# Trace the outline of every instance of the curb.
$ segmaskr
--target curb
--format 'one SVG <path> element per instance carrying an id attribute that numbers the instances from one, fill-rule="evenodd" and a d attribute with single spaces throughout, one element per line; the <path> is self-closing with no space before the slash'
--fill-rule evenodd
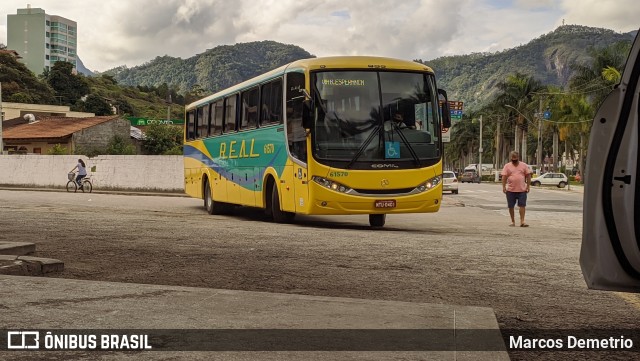
<path id="1" fill-rule="evenodd" d="M 23 256 L 29 254 L 35 253 L 35 248 L 36 248 L 34 243 L 22 242 L 0 242 L 0 255 L 6 255 Z"/>
<path id="2" fill-rule="evenodd" d="M 53 272 L 60 272 L 64 270 L 64 262 L 56 259 L 34 257 L 25 255 L 35 253 L 36 247 L 34 243 L 22 242 L 0 242 L 0 274 L 7 275 L 32 276 L 38 276 Z"/>
<path id="3" fill-rule="evenodd" d="M 91 193 L 86 194 L 107 194 L 124 195 L 147 196 L 153 196 L 176 197 L 183 197 L 187 198 L 189 197 L 186 193 L 154 192 L 137 191 L 117 190 L 95 190 Z M 50 188 L 41 188 L 19 187 L 14 187 L 0 186 L 0 190 L 17 191 L 24 191 L 47 192 L 66 192 L 66 189 Z M 83 192 L 79 192 L 77 193 L 84 194 Z"/>
<path id="4" fill-rule="evenodd" d="M 53 272 L 59 272 L 64 270 L 64 264 L 62 261 L 54 259 L 25 256 L 0 255 L 0 274 L 8 275 L 29 276 L 38 276 Z"/>

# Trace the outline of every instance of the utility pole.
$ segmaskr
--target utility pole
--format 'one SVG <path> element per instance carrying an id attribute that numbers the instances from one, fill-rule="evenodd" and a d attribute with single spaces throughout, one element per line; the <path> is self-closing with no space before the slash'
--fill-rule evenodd
<path id="1" fill-rule="evenodd" d="M 4 154 L 3 135 L 3 125 L 4 117 L 2 103 L 2 91 L 1 82 L 0 85 L 0 155 Z"/>
<path id="2" fill-rule="evenodd" d="M 501 123 L 500 119 L 498 119 L 496 135 L 495 150 L 496 148 L 495 155 L 495 179 L 494 177 L 495 182 L 499 182 L 499 171 L 501 164 L 500 148 L 501 144 Z"/>
<path id="3" fill-rule="evenodd" d="M 525 118 L 525 122 L 523 123 L 522 134 L 522 146 L 521 159 L 526 163 L 528 163 L 528 159 L 527 138 L 527 131 L 529 124 L 528 125 L 529 122 L 527 118 Z"/>
<path id="4" fill-rule="evenodd" d="M 542 133 L 542 125 L 543 113 L 542 115 L 543 109 L 543 102 L 541 97 L 539 104 L 538 128 L 538 132 L 537 159 L 538 166 L 537 175 L 540 175 L 542 171 L 542 139 L 541 135 Z"/>
<path id="5" fill-rule="evenodd" d="M 519 126 L 517 119 L 514 125 L 515 136 L 514 137 L 514 150 L 518 152 L 519 153 L 521 153 L 520 144 L 520 140 L 519 135 L 520 137 Z M 519 117 L 519 115 L 516 116 Z"/>
<path id="6" fill-rule="evenodd" d="M 170 111 L 172 99 L 171 100 L 171 95 L 170 93 L 168 97 L 168 101 L 167 118 L 167 124 L 170 124 Z"/>
<path id="7" fill-rule="evenodd" d="M 553 159 L 552 172 L 556 172 L 559 158 L 559 149 L 558 151 L 559 146 L 558 133 L 556 125 L 554 123 L 553 144 Z"/>
<path id="8" fill-rule="evenodd" d="M 480 115 L 479 124 L 480 128 L 479 137 L 479 156 L 478 173 L 480 177 L 480 181 L 482 178 L 482 155 L 483 151 L 482 142 L 482 115 Z"/>

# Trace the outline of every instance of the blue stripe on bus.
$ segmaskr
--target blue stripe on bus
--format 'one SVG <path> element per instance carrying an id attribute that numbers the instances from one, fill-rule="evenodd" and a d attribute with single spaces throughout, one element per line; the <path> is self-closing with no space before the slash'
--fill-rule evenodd
<path id="1" fill-rule="evenodd" d="M 215 162 L 200 150 L 190 145 L 184 145 L 184 156 L 190 158 L 197 160 L 227 179 L 227 180 L 239 185 L 246 189 L 254 191 L 254 190 L 262 190 L 262 181 L 263 169 L 257 175 L 252 178 L 246 179 L 242 176 L 227 170 L 222 166 Z M 282 148 L 280 146 L 277 151 L 273 155 L 268 164 L 265 165 L 265 168 L 273 166 Z M 256 189 L 253 186 L 256 182 L 260 187 Z M 282 168 L 277 176 L 282 176 Z M 277 168 L 275 172 L 278 172 Z"/>

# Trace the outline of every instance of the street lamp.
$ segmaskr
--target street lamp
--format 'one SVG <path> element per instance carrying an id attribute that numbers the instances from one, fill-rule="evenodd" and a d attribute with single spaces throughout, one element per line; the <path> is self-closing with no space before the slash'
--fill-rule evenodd
<path id="1" fill-rule="evenodd" d="M 495 142 L 494 166 L 495 174 L 495 182 L 499 182 L 499 169 L 501 169 L 501 164 L 502 158 L 500 153 L 501 147 L 500 148 L 502 135 L 501 130 L 502 115 L 488 115 L 488 118 L 496 120 L 497 127 L 494 140 Z"/>

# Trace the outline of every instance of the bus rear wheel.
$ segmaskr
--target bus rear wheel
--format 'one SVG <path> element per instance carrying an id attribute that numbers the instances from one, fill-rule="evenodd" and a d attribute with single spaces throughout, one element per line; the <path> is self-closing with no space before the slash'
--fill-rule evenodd
<path id="1" fill-rule="evenodd" d="M 274 221 L 278 223 L 290 223 L 294 219 L 295 213 L 287 212 L 281 210 L 278 190 L 276 185 L 274 182 L 271 197 L 272 195 L 271 204 L 271 213 Z"/>
<path id="2" fill-rule="evenodd" d="M 385 225 L 386 219 L 386 214 L 370 214 L 369 217 L 369 222 L 371 227 L 382 227 Z"/>

